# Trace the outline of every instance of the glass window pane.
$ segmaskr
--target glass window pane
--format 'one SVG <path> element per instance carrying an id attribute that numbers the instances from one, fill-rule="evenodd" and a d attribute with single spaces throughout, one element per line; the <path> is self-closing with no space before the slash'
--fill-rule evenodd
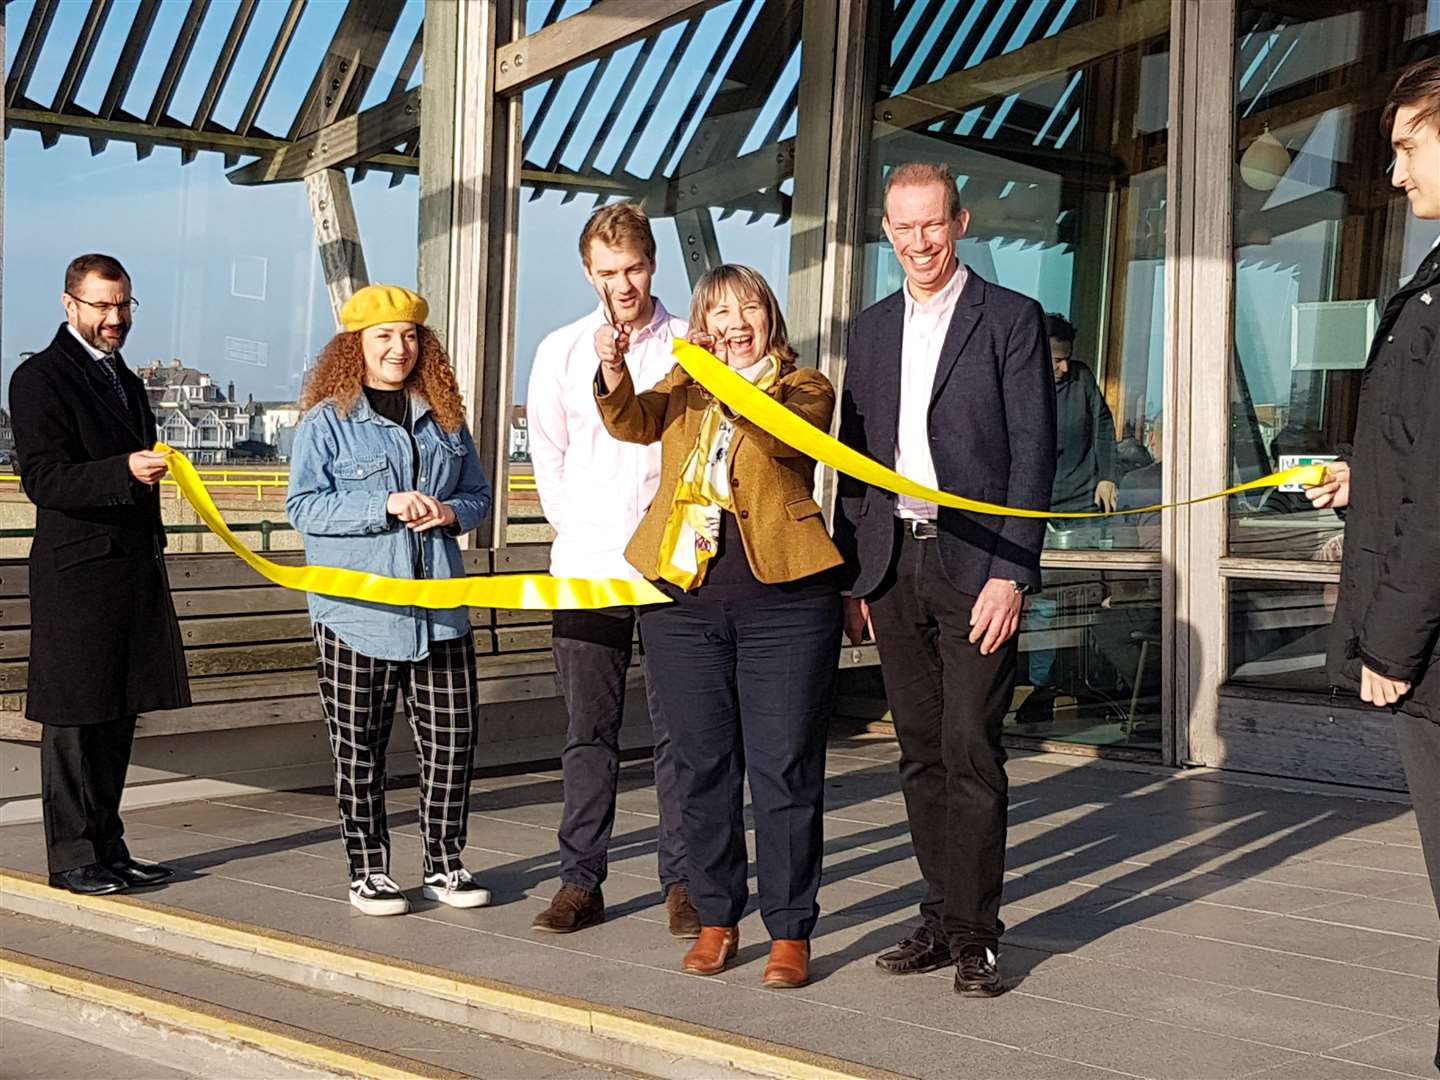
<path id="1" fill-rule="evenodd" d="M 237 184 L 233 175 L 287 136 L 348 7 L 342 3 L 309 6 L 299 19 L 272 80 L 261 89 L 262 74 L 281 43 L 288 4 L 260 4 L 242 39 L 229 80 L 210 94 L 215 65 L 241 5 L 226 2 L 209 7 L 164 123 L 152 129 L 142 120 L 157 104 L 163 73 L 184 30 L 187 4 L 161 4 L 129 86 L 116 81 L 113 126 L 97 128 L 94 113 L 111 94 L 116 55 L 136 17 L 136 5 L 114 5 L 101 28 L 105 68 L 98 49 L 70 114 L 61 99 L 71 47 L 88 5 L 61 5 L 31 79 L 6 117 L 3 333 L 0 346 L 6 410 L 9 378 L 21 362 L 50 343 L 66 317 L 60 302 L 67 262 L 94 250 L 116 256 L 128 270 L 139 306 L 121 356 L 145 382 L 161 439 L 184 451 L 202 470 L 222 510 L 256 547 L 299 547 L 284 517 L 287 458 L 305 372 L 336 329 L 304 182 Z M 346 170 L 369 279 L 414 287 L 417 278 L 418 142 L 417 132 L 362 166 Z M 345 103 L 340 115 L 415 85 L 421 67 L 417 41 L 426 5 L 409 0 L 399 8 L 364 93 Z M 27 554 L 36 514 L 14 478 L 13 431 L 6 411 L 0 413 L 0 558 Z M 163 504 L 173 552 L 224 550 L 169 487 Z M 226 130 L 188 124 L 207 99 Z M 5 41 L 12 62 L 30 6 L 23 5 Z M 43 110 L 59 110 L 76 123 L 39 122 Z"/>
<path id="2" fill-rule="evenodd" d="M 1329 628 L 1338 596 L 1338 584 L 1235 580 L 1229 583 L 1230 681 L 1288 689 L 1324 692 L 1330 689 L 1325 667 Z"/>
<path id="3" fill-rule="evenodd" d="M 881 71 L 875 100 L 862 290 L 867 306 L 902 287 L 903 274 L 883 231 L 883 181 L 887 171 L 909 160 L 945 162 L 956 175 L 971 219 L 958 256 L 974 273 L 1034 298 L 1070 325 L 1055 325 L 1056 372 L 1058 463 L 1051 508 L 1073 512 L 1140 507 L 1160 501 L 1160 440 L 1163 394 L 1165 217 L 1168 140 L 1169 4 L 1141 0 L 1131 3 L 998 4 L 966 0 L 881 0 Z M 1066 550 L 1159 546 L 1130 519 L 1085 521 L 1055 519 L 1048 525 L 1047 546 Z"/>
<path id="4" fill-rule="evenodd" d="M 1234 170 L 1235 337 L 1229 429 L 1232 483 L 1250 480 L 1285 466 L 1344 453 L 1353 437 L 1359 393 L 1371 337 L 1386 298 L 1414 269 L 1435 238 L 1438 226 L 1412 218 L 1404 195 L 1388 184 L 1391 150 L 1378 122 L 1381 105 L 1400 68 L 1421 56 L 1413 41 L 1440 31 L 1440 8 L 1430 0 L 1360 0 L 1319 6 L 1307 17 L 1303 5 L 1283 10 L 1261 0 L 1241 0 L 1237 7 L 1235 100 L 1238 156 Z M 1234 497 L 1230 504 L 1229 551 L 1238 556 L 1336 561 L 1343 525 L 1334 512 L 1313 510 L 1300 491 L 1271 490 Z"/>
<path id="5" fill-rule="evenodd" d="M 1028 599 L 1021 629 L 1017 709 L 1006 720 L 1005 733 L 1043 739 L 1079 742 L 1087 745 L 1159 749 L 1161 742 L 1161 586 L 1159 574 L 1069 569 L 1047 571 L 1044 590 Z"/>
<path id="6" fill-rule="evenodd" d="M 555 533 L 545 521 L 533 480 L 526 403 L 530 373 L 537 348 L 546 335 L 598 309 L 600 301 L 581 264 L 577 241 L 589 215 L 602 204 L 622 200 L 638 202 L 649 216 L 657 245 L 653 295 L 674 317 L 688 317 L 691 283 L 709 267 L 724 262 L 747 264 L 763 274 L 784 307 L 788 294 L 794 156 L 802 5 L 731 0 L 523 93 L 523 166 L 518 229 L 514 372 L 510 440 L 508 542 L 548 543 Z M 528 3 L 527 33 L 586 12 L 588 3 Z"/>

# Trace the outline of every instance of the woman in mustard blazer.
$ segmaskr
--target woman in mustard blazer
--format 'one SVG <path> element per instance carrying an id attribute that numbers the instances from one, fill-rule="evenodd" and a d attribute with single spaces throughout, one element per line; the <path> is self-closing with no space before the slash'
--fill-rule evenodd
<path id="1" fill-rule="evenodd" d="M 672 730 L 693 899 L 703 931 L 682 962 L 682 970 L 707 975 L 721 972 L 738 951 L 738 924 L 748 898 L 743 798 L 747 767 L 755 817 L 759 905 L 772 945 L 763 980 L 768 987 L 798 987 L 809 981 L 809 938 L 818 916 L 825 752 L 840 644 L 842 609 L 836 570 L 842 563 L 812 494 L 815 462 L 742 419 L 734 417 L 678 367 L 654 389 L 637 393 L 623 357 L 624 333 L 617 330 L 617 349 L 603 349 L 596 399 L 607 429 L 621 441 L 662 444 L 661 481 L 654 501 L 627 548 L 627 559 L 671 597 L 672 603 L 651 608 L 641 616 L 641 633 L 663 709 L 676 720 Z M 797 368 L 778 302 L 762 275 L 745 266 L 721 265 L 697 283 L 690 318 L 691 334 L 739 373 L 808 422 L 828 431 L 834 407 L 834 388 L 818 371 Z"/>

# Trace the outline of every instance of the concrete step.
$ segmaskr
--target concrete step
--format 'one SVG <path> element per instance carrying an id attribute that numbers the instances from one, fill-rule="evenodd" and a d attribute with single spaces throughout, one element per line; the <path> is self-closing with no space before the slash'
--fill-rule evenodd
<path id="1" fill-rule="evenodd" d="M 585 1067 L 682 1080 L 754 1076 L 820 1080 L 890 1075 L 825 1056 L 630 1009 L 608 1007 L 253 926 L 171 908 L 133 894 L 92 898 L 53 889 L 33 875 L 0 869 L 0 913 L 43 921 L 55 931 L 47 938 L 6 932 L 2 940 L 26 942 L 17 948 L 36 949 L 49 940 L 58 960 L 98 971 L 101 955 L 123 946 L 131 951 L 115 974 L 149 970 L 156 985 L 170 989 L 169 972 L 188 972 L 182 993 L 200 996 L 230 987 L 228 1001 L 273 1020 L 445 1067 L 464 1075 L 589 1077 Z M 489 1038 L 481 1050 L 504 1044 L 516 1052 L 551 1055 L 547 1071 L 536 1071 L 533 1059 L 492 1072 L 481 1056 L 470 1054 L 461 1035 L 430 1041 L 399 1033 L 404 1025 L 438 1023 L 472 1040 Z M 414 1052 L 432 1046 L 452 1048 L 444 1057 Z M 257 1010 L 256 986 L 263 985 L 264 1010 Z M 66 929 L 74 938 L 56 937 Z"/>
<path id="2" fill-rule="evenodd" d="M 96 1045 L 74 1036 L 0 1017 L 0 1045 L 4 1048 L 5 1066 L 4 1076 L 9 1080 L 54 1080 L 58 1077 L 80 1077 L 94 1072 L 97 1060 Z M 104 1053 L 104 1069 L 107 1080 L 206 1080 L 198 1074 L 160 1065 L 149 1059 L 123 1053 L 108 1047 Z"/>
<path id="3" fill-rule="evenodd" d="M 28 1041 L 36 1040 L 35 1028 L 91 1045 L 92 1062 L 105 1061 L 108 1076 L 112 1052 L 148 1065 L 132 1075 L 267 1078 L 383 1077 L 398 1080 L 425 1078 L 513 1077 L 517 1080 L 612 1080 L 621 1074 L 556 1053 L 523 1047 L 461 1027 L 429 1020 L 334 993 L 299 986 L 158 950 L 146 941 L 104 937 L 54 921 L 0 911 L 0 968 L 6 1020 L 29 1026 Z M 32 1075 L 53 1077 L 84 1074 L 53 1067 Z M 61 1044 L 56 1051 L 73 1058 L 78 1049 Z"/>

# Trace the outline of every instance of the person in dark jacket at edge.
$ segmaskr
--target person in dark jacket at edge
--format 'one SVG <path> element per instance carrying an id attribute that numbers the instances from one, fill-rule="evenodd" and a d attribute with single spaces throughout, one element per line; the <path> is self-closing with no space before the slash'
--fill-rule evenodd
<path id="1" fill-rule="evenodd" d="M 1075 326 L 1058 313 L 1048 313 L 1046 319 L 1056 398 L 1056 467 L 1049 508 L 1062 512 L 1114 511 L 1117 507 L 1116 436 L 1113 415 L 1090 368 L 1074 357 Z M 1032 649 L 1027 658 L 1032 690 L 1016 713 L 1017 724 L 1046 726 L 1053 720 L 1053 705 L 1063 689 L 1056 684 L 1057 649 L 1052 648 Z M 1055 597 L 1041 592 L 1031 598 L 1028 628 L 1043 631 L 1053 624 L 1058 609 Z M 1047 531 L 1051 538 L 1086 534 L 1098 540 L 1100 533 L 1093 523 L 1059 518 Z M 1079 526 L 1086 533 L 1071 533 Z"/>
<path id="2" fill-rule="evenodd" d="M 1346 527 L 1338 601 L 1328 650 L 1331 685 L 1358 689 L 1362 701 L 1392 712 L 1433 894 L 1440 890 L 1440 245 L 1438 241 L 1422 258 L 1417 272 L 1388 300 L 1371 347 L 1363 379 L 1354 448 L 1349 460 L 1329 464 L 1324 482 L 1306 492 L 1315 507 L 1332 507 L 1345 515 Z M 1440 221 L 1440 58 L 1430 58 L 1403 71 L 1386 103 L 1381 120 L 1395 152 L 1391 183 L 1404 190 L 1417 219 Z"/>
<path id="3" fill-rule="evenodd" d="M 153 452 L 157 425 L 143 384 L 120 357 L 137 305 L 124 266 L 106 254 L 78 256 L 67 268 L 61 300 L 67 318 L 50 345 L 17 367 L 8 391 L 22 488 L 36 508 L 36 526 L 28 560 L 31 631 L 26 717 L 43 724 L 40 747 L 42 803 L 50 885 L 78 894 L 102 894 L 161 883 L 173 873 L 168 867 L 133 860 L 126 846 L 119 811 L 138 714 L 191 704 L 182 643 L 164 561 L 165 539 L 157 484 L 167 469 L 165 454 Z"/>
<path id="4" fill-rule="evenodd" d="M 1076 328 L 1062 316 L 1052 312 L 1046 317 L 1056 396 L 1057 462 L 1050 509 L 1059 512 L 1113 511 L 1117 507 L 1116 434 L 1112 413 L 1089 366 L 1073 357 Z"/>

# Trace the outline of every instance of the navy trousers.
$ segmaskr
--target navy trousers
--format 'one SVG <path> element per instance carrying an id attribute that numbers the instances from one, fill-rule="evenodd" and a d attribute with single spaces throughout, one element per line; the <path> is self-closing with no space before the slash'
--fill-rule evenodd
<path id="1" fill-rule="evenodd" d="M 558 836 L 562 882 L 589 890 L 597 889 L 608 875 L 608 850 L 615 820 L 620 754 L 619 739 L 624 710 L 627 672 L 632 659 L 636 612 L 630 607 L 583 611 L 556 611 L 552 621 L 552 643 L 558 687 L 566 706 L 568 721 L 567 740 L 562 756 L 564 804 Z M 646 663 L 647 694 L 654 738 L 654 776 L 658 805 L 657 852 L 662 893 L 686 881 L 686 854 L 680 827 L 680 801 L 668 729 Z"/>
<path id="2" fill-rule="evenodd" d="M 838 663 L 843 607 L 838 592 L 826 590 L 817 596 L 795 597 L 776 592 L 773 599 L 720 600 L 688 595 L 642 614 L 642 625 L 651 671 L 667 716 L 682 795 L 682 821 L 690 873 L 690 894 L 704 926 L 736 926 L 748 901 L 748 864 L 744 816 L 744 784 L 748 771 L 754 815 L 758 896 L 764 925 L 773 939 L 809 939 L 817 919 L 822 850 L 825 749 Z"/>

